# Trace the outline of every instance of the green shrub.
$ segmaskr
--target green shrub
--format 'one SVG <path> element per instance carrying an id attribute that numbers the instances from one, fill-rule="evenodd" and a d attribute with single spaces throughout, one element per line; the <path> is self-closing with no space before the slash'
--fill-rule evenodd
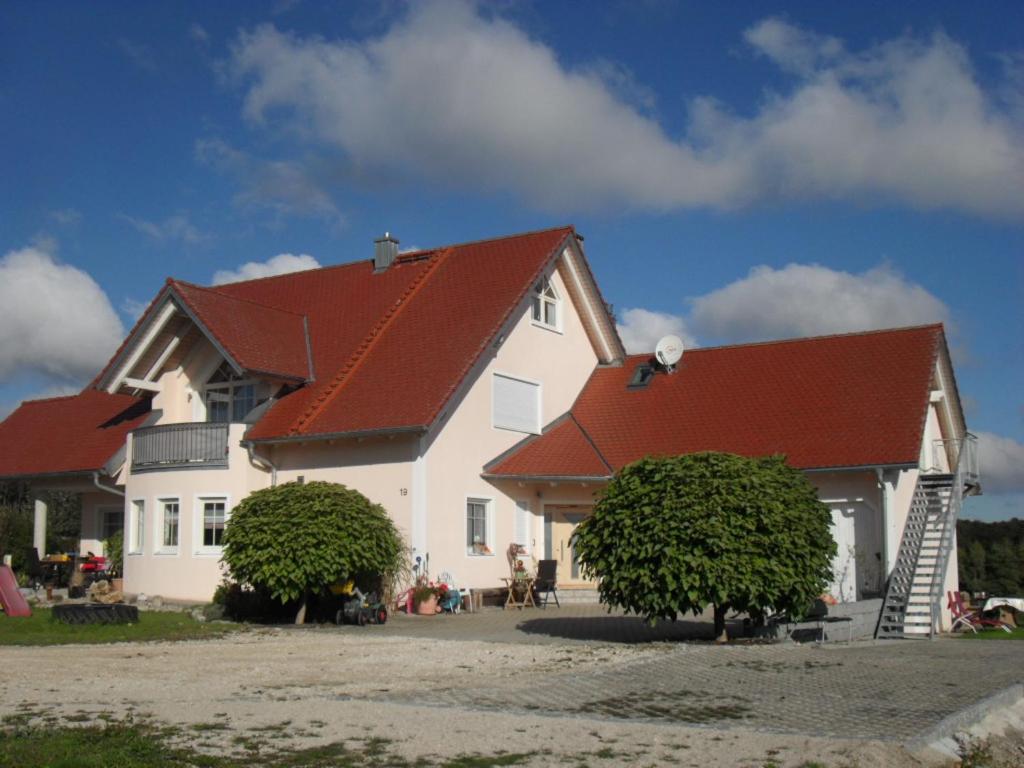
<path id="1" fill-rule="evenodd" d="M 108 561 L 108 572 L 113 577 L 120 577 L 123 572 L 123 530 L 119 530 L 103 542 L 103 547 L 104 555 Z"/>
<path id="2" fill-rule="evenodd" d="M 709 604 L 715 608 L 715 635 L 724 640 L 726 610 L 746 611 L 759 620 L 768 609 L 802 614 L 831 580 L 831 561 L 836 548 L 830 532 L 831 514 L 802 473 L 787 466 L 782 457 L 750 459 L 730 454 L 708 452 L 675 457 L 645 458 L 622 469 L 604 491 L 593 512 L 576 530 L 576 551 L 586 576 L 598 579 L 601 601 L 652 620 L 676 618 L 679 613 L 701 613 Z"/>
<path id="3" fill-rule="evenodd" d="M 300 601 L 296 622 L 303 622 L 309 596 L 339 581 L 352 579 L 369 590 L 387 584 L 402 567 L 405 551 L 400 535 L 384 509 L 356 491 L 339 484 L 311 482 L 306 484 L 290 483 L 252 493 L 234 509 L 225 533 L 223 559 L 231 578 L 243 586 L 265 591 L 278 602 Z"/>

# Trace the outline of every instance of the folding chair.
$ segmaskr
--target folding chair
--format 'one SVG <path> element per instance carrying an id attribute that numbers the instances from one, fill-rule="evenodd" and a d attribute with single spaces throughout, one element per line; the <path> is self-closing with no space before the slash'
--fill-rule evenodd
<path id="1" fill-rule="evenodd" d="M 543 601 L 539 603 L 539 607 L 546 607 L 548 602 L 549 596 L 553 595 L 557 606 L 560 607 L 557 592 L 557 570 L 558 560 L 538 560 L 537 576 L 534 582 L 534 588 L 539 599 L 543 592 Z"/>
<path id="2" fill-rule="evenodd" d="M 979 611 L 970 611 L 965 607 L 960 591 L 947 591 L 947 605 L 951 612 L 953 619 L 951 630 L 955 631 L 958 625 L 968 628 L 976 634 L 979 627 L 983 629 L 998 628 L 1012 634 L 1012 629 L 1004 623 L 996 619 L 984 618 Z"/>

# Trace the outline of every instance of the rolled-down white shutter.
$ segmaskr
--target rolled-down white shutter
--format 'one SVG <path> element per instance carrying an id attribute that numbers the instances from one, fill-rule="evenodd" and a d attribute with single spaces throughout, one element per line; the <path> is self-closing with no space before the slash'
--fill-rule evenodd
<path id="1" fill-rule="evenodd" d="M 494 373 L 493 386 L 493 423 L 495 427 L 530 433 L 540 433 L 540 385 Z"/>

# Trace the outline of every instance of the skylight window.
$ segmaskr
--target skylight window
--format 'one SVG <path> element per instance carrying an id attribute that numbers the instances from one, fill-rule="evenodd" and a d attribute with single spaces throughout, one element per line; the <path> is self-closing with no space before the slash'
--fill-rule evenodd
<path id="1" fill-rule="evenodd" d="M 532 303 L 532 320 L 534 324 L 553 330 L 560 330 L 560 298 L 549 278 L 544 277 L 535 285 Z"/>
<path id="2" fill-rule="evenodd" d="M 655 373 L 654 367 L 647 363 L 642 363 L 637 366 L 629 383 L 628 388 L 633 389 L 644 388 L 649 384 Z"/>

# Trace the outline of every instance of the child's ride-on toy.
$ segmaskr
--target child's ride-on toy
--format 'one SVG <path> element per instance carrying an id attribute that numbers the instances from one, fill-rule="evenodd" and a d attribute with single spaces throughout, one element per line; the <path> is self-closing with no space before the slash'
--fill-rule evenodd
<path id="1" fill-rule="evenodd" d="M 350 624 L 361 626 L 368 624 L 385 624 L 388 616 L 386 606 L 379 601 L 375 592 L 365 595 L 350 581 L 339 587 L 332 587 L 332 591 L 344 600 L 342 607 L 337 611 L 335 619 L 337 625 Z"/>

